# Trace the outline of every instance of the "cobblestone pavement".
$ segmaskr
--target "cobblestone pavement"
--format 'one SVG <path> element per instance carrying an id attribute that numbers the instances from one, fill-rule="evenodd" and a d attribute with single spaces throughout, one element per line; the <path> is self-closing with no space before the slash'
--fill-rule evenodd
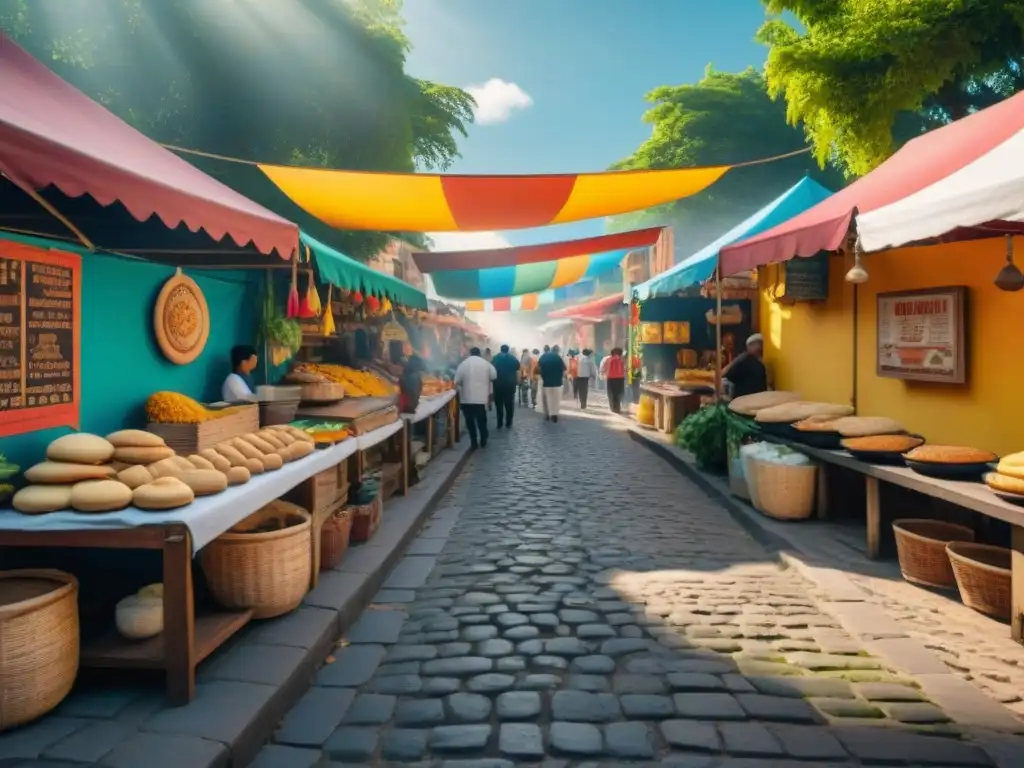
<path id="1" fill-rule="evenodd" d="M 808 585 L 795 571 L 783 569 L 718 506 L 680 475 L 626 436 L 617 422 L 591 413 L 576 415 L 571 407 L 557 426 L 520 409 L 512 431 L 493 432 L 488 448 L 479 451 L 371 605 L 319 672 L 313 687 L 287 717 L 256 766 L 403 765 L 492 768 L 525 764 L 556 766 L 655 764 L 694 768 L 774 768 L 879 764 L 947 766 L 993 765 L 987 754 L 921 694 L 914 680 L 892 673 L 863 651 L 812 599 Z"/>
<path id="2" fill-rule="evenodd" d="M 938 594 L 905 582 L 900 575 L 898 566 L 894 561 L 868 562 L 863 555 L 863 528 L 855 527 L 848 531 L 830 526 L 830 536 L 823 536 L 824 531 L 803 533 L 801 539 L 806 541 L 831 564 L 840 566 L 855 584 L 863 589 L 913 637 L 935 652 L 953 673 L 971 682 L 1019 716 L 1024 718 L 1024 647 L 1011 640 L 1007 625 L 989 618 L 964 606 L 954 594 Z"/>

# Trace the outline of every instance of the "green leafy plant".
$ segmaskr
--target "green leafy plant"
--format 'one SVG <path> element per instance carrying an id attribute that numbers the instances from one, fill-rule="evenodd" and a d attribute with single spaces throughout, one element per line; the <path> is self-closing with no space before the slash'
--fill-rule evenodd
<path id="1" fill-rule="evenodd" d="M 0 481 L 8 480 L 19 472 L 20 468 L 18 465 L 9 462 L 3 454 L 0 454 Z"/>
<path id="2" fill-rule="evenodd" d="M 263 306 L 260 327 L 260 340 L 265 341 L 268 346 L 286 348 L 292 355 L 300 349 L 302 342 L 302 329 L 298 321 L 286 317 L 277 307 L 274 296 L 272 280 L 268 278 L 266 295 Z"/>
<path id="3" fill-rule="evenodd" d="M 700 468 L 713 471 L 722 471 L 726 468 L 729 458 L 737 455 L 744 440 L 756 433 L 756 428 L 752 423 L 729 410 L 725 403 L 717 403 L 705 407 L 687 417 L 678 427 L 675 434 L 676 444 L 693 454 L 695 461 Z"/>

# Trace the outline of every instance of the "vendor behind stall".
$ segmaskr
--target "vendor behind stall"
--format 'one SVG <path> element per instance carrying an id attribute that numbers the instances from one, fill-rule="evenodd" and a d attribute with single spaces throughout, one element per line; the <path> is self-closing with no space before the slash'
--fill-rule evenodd
<path id="1" fill-rule="evenodd" d="M 763 353 L 763 335 L 756 333 L 747 338 L 746 344 L 746 351 L 738 356 L 723 370 L 722 375 L 730 386 L 730 397 L 734 398 L 767 391 L 768 387 L 766 367 L 762 361 Z"/>
<path id="2" fill-rule="evenodd" d="M 424 364 L 423 359 L 413 352 L 405 362 L 399 381 L 400 396 L 399 401 L 399 409 L 401 413 L 415 413 L 422 393 Z"/>
<path id="3" fill-rule="evenodd" d="M 232 372 L 227 376 L 222 386 L 222 399 L 228 402 L 255 401 L 256 397 L 254 393 L 255 385 L 251 375 L 258 363 L 258 357 L 255 348 L 247 345 L 240 345 L 232 348 L 231 353 Z"/>

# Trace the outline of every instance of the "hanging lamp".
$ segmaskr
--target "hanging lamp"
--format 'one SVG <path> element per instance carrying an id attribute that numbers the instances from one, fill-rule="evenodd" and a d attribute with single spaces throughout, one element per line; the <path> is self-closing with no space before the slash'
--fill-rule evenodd
<path id="1" fill-rule="evenodd" d="M 861 262 L 862 251 L 860 239 L 858 234 L 854 249 L 854 264 L 846 274 L 845 281 L 855 285 L 866 283 L 869 278 L 869 274 L 863 266 Z"/>
<path id="2" fill-rule="evenodd" d="M 1013 257 L 1013 239 L 1011 235 L 1007 235 L 1005 239 L 1006 241 L 1006 263 L 996 277 L 994 283 L 997 288 L 1003 291 L 1014 292 L 1021 290 L 1024 286 L 1024 273 L 1014 264 Z"/>

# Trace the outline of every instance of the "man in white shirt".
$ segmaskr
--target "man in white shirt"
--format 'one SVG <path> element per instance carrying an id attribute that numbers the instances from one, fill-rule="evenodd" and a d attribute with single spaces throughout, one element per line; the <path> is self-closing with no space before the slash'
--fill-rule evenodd
<path id="1" fill-rule="evenodd" d="M 231 351 L 232 372 L 226 378 L 222 386 L 222 399 L 227 402 L 248 402 L 255 401 L 254 384 L 251 375 L 257 366 L 258 359 L 256 350 L 250 346 L 242 345 L 233 347 Z"/>
<path id="2" fill-rule="evenodd" d="M 469 356 L 458 367 L 455 374 L 455 383 L 458 388 L 461 408 L 470 438 L 471 448 L 486 447 L 488 441 L 487 410 L 492 383 L 497 378 L 497 372 L 493 365 L 482 357 L 479 347 L 472 347 Z"/>

